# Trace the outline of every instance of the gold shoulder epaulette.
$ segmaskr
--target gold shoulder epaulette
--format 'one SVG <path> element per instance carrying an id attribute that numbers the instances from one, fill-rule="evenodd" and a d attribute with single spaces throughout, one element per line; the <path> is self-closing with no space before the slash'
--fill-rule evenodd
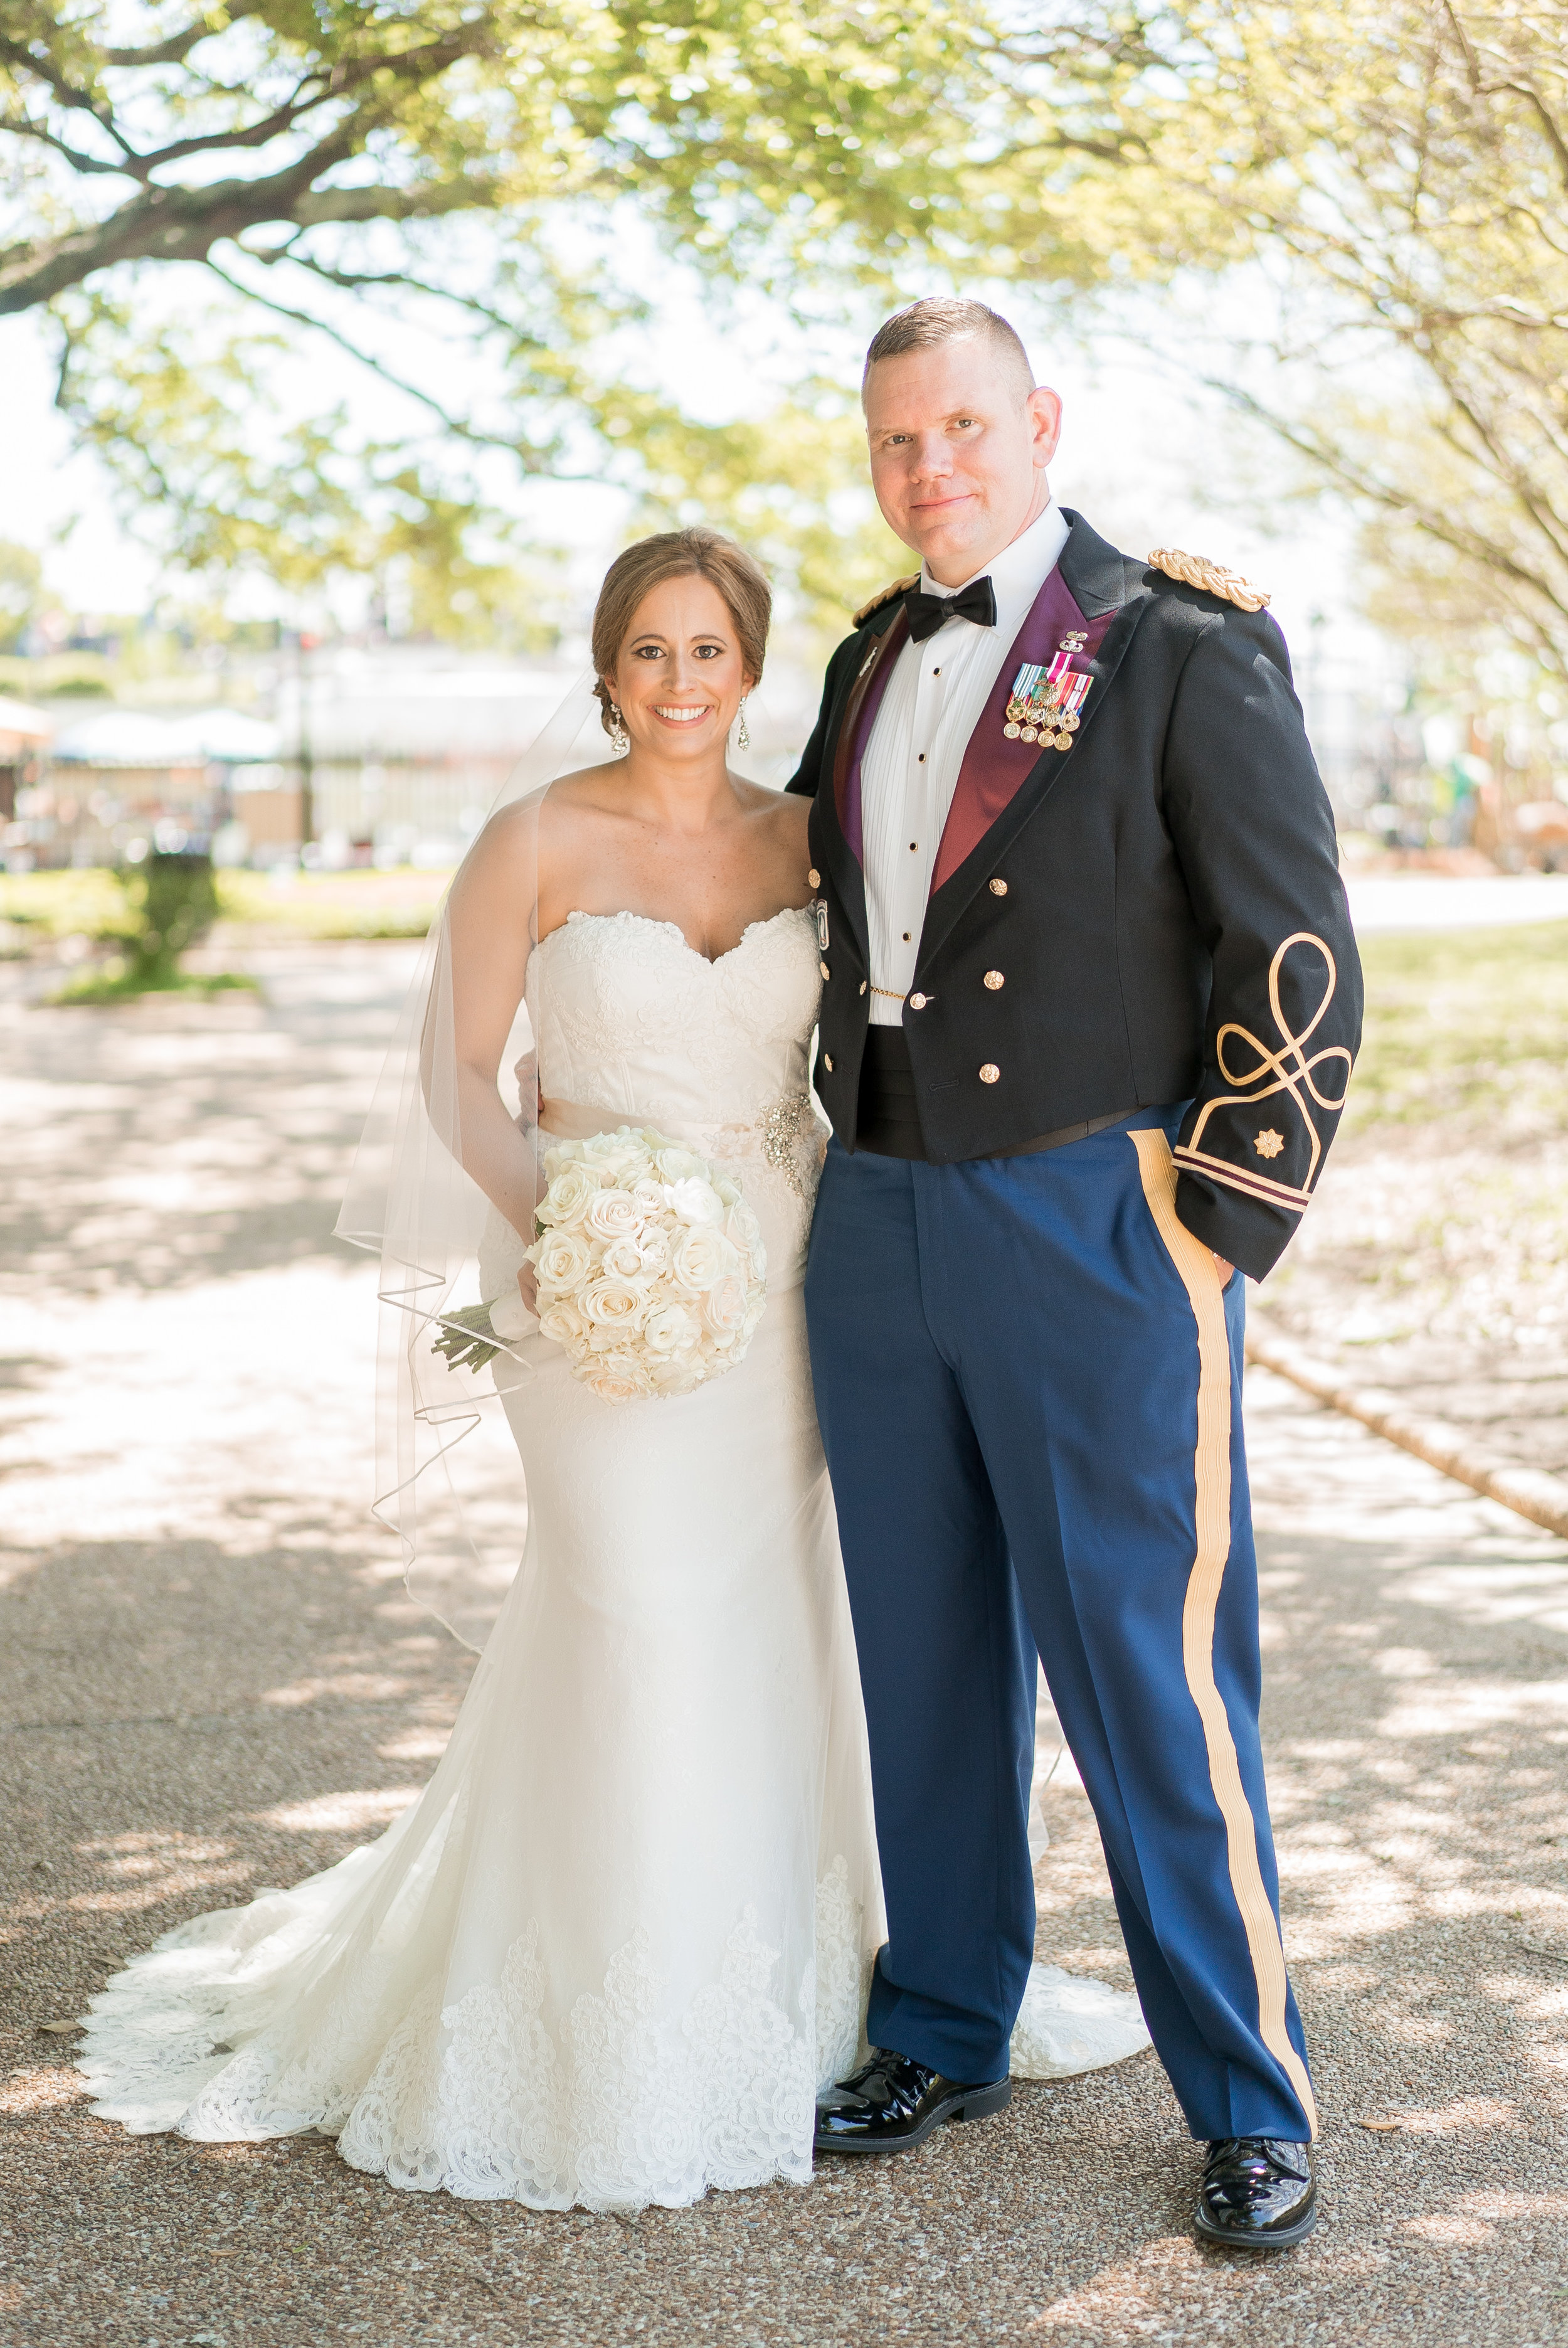
<path id="1" fill-rule="evenodd" d="M 1270 593 L 1252 585 L 1243 576 L 1203 557 L 1171 549 L 1157 549 L 1148 556 L 1149 566 L 1179 582 L 1227 601 L 1245 611 L 1254 613 L 1270 603 Z"/>
<path id="2" fill-rule="evenodd" d="M 854 613 L 853 624 L 857 627 L 871 614 L 894 598 L 901 595 L 918 582 L 921 574 L 917 572 L 897 580 L 875 594 Z"/>

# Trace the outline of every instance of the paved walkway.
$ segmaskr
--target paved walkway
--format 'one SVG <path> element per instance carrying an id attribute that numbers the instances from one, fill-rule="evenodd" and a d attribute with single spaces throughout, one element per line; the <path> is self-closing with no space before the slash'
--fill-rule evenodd
<path id="1" fill-rule="evenodd" d="M 1310 2033 L 1325 2121 L 1326 2224 L 1295 2257 L 1245 2266 L 1198 2250 L 1184 2230 L 1194 2158 L 1153 2059 L 1019 2094 L 1010 2113 L 897 2161 L 826 2167 L 810 2190 L 774 2188 L 622 2221 L 398 2195 L 346 2169 L 323 2140 L 221 2147 L 128 2137 L 87 2116 L 64 2042 L 36 2025 L 74 2015 L 102 1973 L 178 1919 L 329 1863 L 391 1816 L 426 1776 L 463 1690 L 466 1660 L 402 1600 L 386 1544 L 366 1521 L 373 1285 L 327 1239 L 343 1160 L 410 957 L 401 948 L 277 952 L 266 1004 L 30 1013 L 5 1035 L 0 1117 L 8 1138 L 0 1717 L 4 1721 L 0 2147 L 9 2243 L 0 2279 L 0 2348 L 312 2348 L 334 2340 L 595 2348 L 887 2342 L 1019 2343 L 1429 2342 L 1436 2348 L 1518 2348 L 1568 2340 L 1564 2095 L 1568 2054 L 1568 1549 L 1259 1374 L 1249 1378 L 1249 1426 L 1264 1551 L 1269 1674 L 1266 1724 L 1291 1957 Z M 1040 1867 L 1041 1951 L 1068 1966 L 1127 1979 L 1085 1802 L 1065 1765 L 1044 1797 L 1053 1842 Z"/>

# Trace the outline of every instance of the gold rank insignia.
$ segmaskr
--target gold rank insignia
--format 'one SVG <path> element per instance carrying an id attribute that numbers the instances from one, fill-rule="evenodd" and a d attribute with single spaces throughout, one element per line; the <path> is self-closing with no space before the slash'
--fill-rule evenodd
<path id="1" fill-rule="evenodd" d="M 917 584 L 921 574 L 917 572 L 896 580 L 875 594 L 854 613 L 853 624 L 857 627 L 876 611 Z"/>
<path id="2" fill-rule="evenodd" d="M 1254 586 L 1239 574 L 1203 557 L 1171 549 L 1157 549 L 1148 556 L 1148 566 L 1176 581 L 1220 598 L 1248 613 L 1255 613 L 1267 605 L 1272 598 L 1268 592 Z"/>

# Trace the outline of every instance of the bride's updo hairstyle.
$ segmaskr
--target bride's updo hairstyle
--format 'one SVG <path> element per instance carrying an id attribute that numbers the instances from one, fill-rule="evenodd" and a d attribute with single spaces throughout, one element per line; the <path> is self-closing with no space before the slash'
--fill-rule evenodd
<path id="1" fill-rule="evenodd" d="M 614 672 L 638 608 L 651 590 L 671 578 L 697 575 L 712 582 L 724 602 L 737 633 L 745 672 L 755 685 L 762 675 L 771 614 L 772 592 L 761 568 L 740 546 L 712 529 L 698 526 L 649 536 L 626 549 L 609 568 L 599 595 L 592 623 L 591 654 L 604 730 L 612 731 L 612 697 L 604 679 Z"/>

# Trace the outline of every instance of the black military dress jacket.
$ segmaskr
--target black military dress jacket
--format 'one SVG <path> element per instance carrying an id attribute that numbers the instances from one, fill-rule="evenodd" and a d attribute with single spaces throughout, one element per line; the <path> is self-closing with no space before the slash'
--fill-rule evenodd
<path id="1" fill-rule="evenodd" d="M 1177 1215 L 1210 1248 L 1262 1279 L 1286 1245 L 1320 1176 L 1360 1036 L 1361 983 L 1329 806 L 1308 744 L 1281 632 L 1271 619 L 1120 553 L 1065 509 L 1069 535 L 1048 592 L 1080 675 L 1077 729 L 1024 747 L 1002 726 L 1021 634 L 970 744 L 937 864 L 904 1020 L 927 1159 L 938 1164 L 983 1158 L 1131 1108 L 1190 1101 L 1176 1143 Z M 853 1152 L 870 1005 L 866 900 L 859 853 L 858 770 L 876 682 L 907 635 L 901 595 L 869 609 L 830 661 L 818 721 L 788 788 L 814 798 L 808 837 L 825 951 L 816 1086 L 839 1141 Z"/>

